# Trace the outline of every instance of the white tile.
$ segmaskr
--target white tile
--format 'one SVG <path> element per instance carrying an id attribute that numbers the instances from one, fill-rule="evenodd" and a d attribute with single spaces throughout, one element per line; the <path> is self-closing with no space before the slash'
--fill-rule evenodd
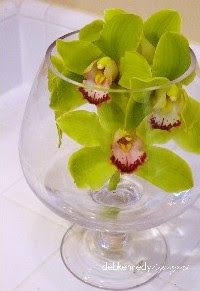
<path id="1" fill-rule="evenodd" d="M 20 46 L 18 19 L 16 15 L 11 17 L 0 23 L 0 40 L 1 38 L 0 47 L 0 64 L 1 72 L 0 90 L 0 94 L 1 94 L 10 89 L 18 85 L 22 80 L 21 69 Z"/>
<path id="2" fill-rule="evenodd" d="M 1 197 L 0 200 L 1 217 L 0 228 L 3 234 L 1 237 L 1 256 L 0 260 L 3 265 L 3 270 L 1 270 L 1 282 L 3 282 L 3 288 L 0 290 L 6 291 L 10 291 L 38 267 L 41 263 L 45 261 L 49 255 L 56 251 L 59 247 L 62 236 L 65 230 L 64 228 L 38 215 L 9 201 L 5 198 Z"/>
<path id="3" fill-rule="evenodd" d="M 200 66 L 200 43 L 196 42 L 192 42 L 191 44 L 190 42 L 190 46 L 194 52 L 196 56 Z"/>
<path id="4" fill-rule="evenodd" d="M 64 26 L 70 29 L 78 29 L 89 22 L 90 22 L 99 17 L 95 15 L 91 15 L 77 10 L 71 9 L 65 7 L 53 6 L 52 6 L 48 8 L 48 9 L 45 17 L 46 21 L 50 22 L 50 23 L 59 25 Z"/>
<path id="5" fill-rule="evenodd" d="M 5 94 L 1 95 L 0 104 L 0 124 L 6 125 L 14 130 L 18 130 L 21 124 L 26 102 L 27 101 L 30 89 L 30 85 L 26 84 L 28 85 L 22 85 L 18 87 L 16 87 Z"/>
<path id="6" fill-rule="evenodd" d="M 46 23 L 45 28 L 46 26 L 46 35 L 45 33 L 46 40 L 46 48 L 54 41 L 58 38 L 72 31 L 72 30 L 69 29 L 63 26 L 56 25 L 54 24 Z"/>
<path id="7" fill-rule="evenodd" d="M 194 205 L 194 208 L 195 206 L 198 210 L 200 207 L 200 198 L 198 198 Z"/>
<path id="8" fill-rule="evenodd" d="M 45 13 L 50 4 L 44 1 L 32 0 L 26 0 L 22 2 L 20 6 L 20 15 L 24 15 L 30 17 L 43 20 L 45 16 Z"/>
<path id="9" fill-rule="evenodd" d="M 199 277 L 200 271 L 200 245 L 198 245 L 192 252 L 188 252 L 188 258 L 184 263 L 185 266 L 189 266 L 187 270 L 183 272 L 184 271 L 180 271 L 176 273 L 173 279 L 173 283 L 185 289 L 185 290 L 196 291 L 200 289 L 200 275 Z"/>
<path id="10" fill-rule="evenodd" d="M 185 289 L 184 289 L 176 284 L 177 283 L 170 283 L 166 285 L 165 284 L 164 288 L 163 288 L 159 291 L 190 291 Z"/>
<path id="11" fill-rule="evenodd" d="M 160 278 L 164 279 L 166 281 L 170 280 L 178 271 L 173 272 L 172 268 L 174 267 L 183 266 L 185 261 L 188 257 L 188 253 L 192 251 L 196 247 L 200 240 L 200 227 L 199 229 L 200 221 L 200 212 L 191 207 L 185 213 L 178 217 L 161 226 L 160 229 L 164 235 L 166 239 L 169 251 L 168 254 L 168 258 L 165 267 L 169 267 L 169 270 L 165 270 L 160 274 Z"/>
<path id="12" fill-rule="evenodd" d="M 83 283 L 77 279 L 71 274 L 67 270 L 61 260 L 59 252 L 54 255 L 44 264 L 31 276 L 26 280 L 19 285 L 16 291 L 33 291 L 37 290 L 46 291 L 46 290 L 51 291 L 63 291 L 67 290 L 80 291 L 98 291 L 99 289 L 90 286 Z M 159 280 L 155 280 L 143 287 L 138 288 L 138 290 L 143 291 L 159 291 L 164 283 Z"/>
<path id="13" fill-rule="evenodd" d="M 1 157 L 0 168 L 0 193 L 4 191 L 9 187 L 22 176 L 22 172 L 19 160 L 18 148 L 19 132 L 22 118 L 25 104 L 28 94 L 30 86 L 21 86 L 1 96 L 0 103 L 0 129 L 1 133 L 0 152 L 2 153 Z"/>
<path id="14" fill-rule="evenodd" d="M 160 291 L 166 284 L 166 282 L 165 282 L 158 277 L 156 277 L 156 278 L 142 286 L 137 289 L 140 291 Z"/>
<path id="15" fill-rule="evenodd" d="M 18 19 L 20 19 L 20 24 L 21 44 L 22 66 L 22 71 L 23 81 L 31 83 L 34 79 L 39 69 L 39 67 L 41 63 L 44 58 L 46 50 L 45 41 L 45 23 L 39 20 L 32 19 L 27 17 L 22 17 L 22 16 Z"/>
<path id="16" fill-rule="evenodd" d="M 14 1 L 6 0 L 0 2 L 0 22 L 3 21 L 5 21 L 5 19 L 14 15 L 17 13 L 17 9 L 16 5 Z"/>
<path id="17" fill-rule="evenodd" d="M 60 253 L 58 252 L 54 255 L 44 264 L 31 276 L 16 288 L 16 291 L 33 291 L 37 290 L 46 291 L 46 290 L 51 291 L 62 291 L 66 290 L 81 291 L 95 291 L 99 290 L 99 289 L 88 286 L 78 280 L 66 270 L 65 266 L 61 260 Z"/>
<path id="18" fill-rule="evenodd" d="M 4 191 L 11 185 L 21 177 L 22 177 L 22 172 L 21 167 L 19 162 L 18 151 L 18 137 L 19 139 L 18 131 L 16 132 L 11 131 L 10 128 L 4 127 L 3 126 L 5 136 L 2 140 L 1 138 L 0 147 L 1 156 L 0 171 L 0 194 Z"/>
<path id="19" fill-rule="evenodd" d="M 23 177 L 21 180 L 17 182 L 14 186 L 4 193 L 4 196 L 9 199 L 14 201 L 24 207 L 31 210 L 32 211 L 39 214 L 55 223 L 59 224 L 63 226 L 67 229 L 71 224 L 67 221 L 63 219 L 55 214 L 45 206 L 42 204 L 29 187 L 27 183 Z"/>

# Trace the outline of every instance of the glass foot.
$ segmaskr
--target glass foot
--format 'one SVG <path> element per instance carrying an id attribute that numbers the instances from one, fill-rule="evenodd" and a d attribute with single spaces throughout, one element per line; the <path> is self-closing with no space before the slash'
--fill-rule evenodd
<path id="1" fill-rule="evenodd" d="M 74 224 L 66 233 L 63 238 L 61 246 L 61 254 L 63 262 L 69 271 L 76 277 L 82 281 L 92 286 L 105 289 L 118 290 L 124 290 L 137 287 L 147 282 L 159 274 L 165 264 L 167 256 L 167 248 L 165 239 L 157 229 L 152 229 L 132 234 L 133 233 L 113 233 L 94 231 L 82 228 Z"/>

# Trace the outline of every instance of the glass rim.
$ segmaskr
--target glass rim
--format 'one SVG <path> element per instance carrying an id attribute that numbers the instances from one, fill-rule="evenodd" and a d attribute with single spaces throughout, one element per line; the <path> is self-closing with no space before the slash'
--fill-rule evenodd
<path id="1" fill-rule="evenodd" d="M 192 49 L 190 48 L 191 63 L 188 69 L 182 75 L 175 79 L 168 82 L 168 83 L 156 86 L 143 88 L 139 89 L 135 89 L 117 88 L 106 88 L 102 86 L 95 86 L 78 82 L 65 76 L 56 69 L 51 60 L 51 54 L 53 50 L 56 46 L 56 41 L 59 39 L 66 39 L 66 38 L 79 33 L 79 29 L 75 31 L 71 32 L 64 35 L 60 37 L 53 42 L 51 43 L 46 52 L 46 56 L 48 68 L 58 77 L 63 80 L 76 86 L 92 90 L 101 91 L 107 91 L 113 93 L 132 93 L 137 92 L 135 93 L 144 92 L 148 92 L 160 89 L 163 89 L 175 84 L 179 83 L 184 80 L 188 77 L 196 70 L 197 66 L 197 61 L 196 56 Z"/>

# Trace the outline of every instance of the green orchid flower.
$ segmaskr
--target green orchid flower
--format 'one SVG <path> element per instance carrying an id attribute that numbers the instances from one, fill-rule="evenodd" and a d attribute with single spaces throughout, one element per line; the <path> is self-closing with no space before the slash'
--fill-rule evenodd
<path id="1" fill-rule="evenodd" d="M 181 17 L 179 13 L 177 11 L 166 9 L 167 10 L 162 10 L 155 13 L 150 16 L 144 23 L 144 27 L 143 34 L 138 51 L 141 54 L 145 57 L 148 62 L 152 65 L 155 52 L 158 43 L 162 35 L 167 32 L 175 32 L 180 33 L 181 27 Z"/>
<path id="2" fill-rule="evenodd" d="M 89 103 L 93 104 L 98 105 L 110 99 L 110 96 L 107 90 L 109 90 L 110 87 L 116 79 L 118 75 L 118 68 L 115 62 L 115 61 L 108 57 L 103 57 L 102 59 L 96 60 L 90 64 L 88 68 L 84 71 L 84 75 L 85 77 L 83 81 L 83 85 L 87 85 L 90 87 L 80 87 L 79 90 L 83 95 L 84 98 L 88 100 Z M 96 90 L 91 87 L 100 86 L 104 88 L 106 89 L 104 90 Z"/>
<path id="3" fill-rule="evenodd" d="M 179 146 L 191 152 L 200 153 L 200 138 L 198 133 L 200 129 L 200 103 L 186 94 L 183 86 L 190 83 L 195 78 L 195 70 L 184 79 L 180 78 L 188 69 L 191 64 L 191 58 L 188 40 L 180 34 L 181 18 L 177 12 L 172 10 L 163 10 L 155 13 L 144 22 L 140 17 L 122 10 L 113 8 L 105 11 L 103 20 L 96 20 L 83 27 L 79 33 L 79 40 L 72 41 L 58 40 L 56 45 L 58 55 L 51 58 L 52 63 L 57 70 L 67 78 L 79 83 L 79 86 L 61 79 L 49 71 L 50 107 L 54 110 L 60 145 L 62 135 L 66 134 L 83 147 L 71 155 L 68 164 L 69 170 L 77 186 L 81 188 L 100 189 L 106 182 L 110 191 L 116 188 L 123 174 L 137 175 L 168 192 L 179 192 L 190 188 L 194 185 L 190 168 L 184 160 L 173 152 L 154 145 L 160 143 L 165 143 L 170 139 L 174 139 Z M 72 111 L 88 102 L 95 105 L 96 113 L 83 110 Z M 125 88 L 124 93 L 113 92 L 113 88 Z"/>
<path id="4" fill-rule="evenodd" d="M 69 170 L 77 186 L 81 188 L 90 188 L 96 190 L 101 188 L 106 182 L 110 180 L 110 189 L 114 189 L 119 181 L 119 175 L 126 173 L 138 175 L 164 190 L 170 192 L 182 191 L 193 187 L 193 181 L 191 171 L 186 162 L 180 157 L 174 153 L 166 149 L 146 144 L 144 140 L 138 136 L 137 129 L 133 130 L 126 130 L 124 124 L 124 120 L 117 126 L 109 125 L 109 116 L 101 116 L 101 121 L 96 113 L 83 110 L 79 110 L 66 113 L 57 119 L 58 126 L 66 134 L 84 147 L 72 154 L 68 163 Z"/>
<path id="5" fill-rule="evenodd" d="M 151 111 L 148 115 L 142 122 L 138 131 L 146 139 L 148 143 L 164 143 L 173 138 L 178 144 L 181 147 L 188 151 L 200 153 L 200 142 L 198 133 L 200 121 L 199 118 L 200 103 L 196 100 L 189 96 L 183 88 L 183 84 L 188 84 L 195 78 L 195 70 L 189 76 L 175 85 L 171 85 L 167 83 L 160 84 L 161 87 L 166 85 L 166 88 L 155 91 L 150 96 L 146 95 L 151 101 Z M 156 49 L 153 61 L 152 70 L 152 74 L 153 78 L 150 82 L 144 79 L 139 81 L 139 80 L 135 78 L 129 79 L 130 86 L 133 88 L 144 88 L 148 85 L 159 85 L 155 80 L 155 78 L 166 78 L 166 80 L 173 80 L 180 77 L 189 67 L 191 63 L 191 60 L 188 41 L 182 35 L 172 32 L 167 32 L 162 35 L 159 40 Z"/>
<path id="6" fill-rule="evenodd" d="M 65 67 L 71 72 L 80 75 L 84 77 L 83 84 L 80 88 L 80 91 L 85 99 L 90 103 L 97 105 L 111 98 L 108 93 L 109 88 L 117 78 L 118 74 L 118 63 L 127 50 L 135 50 L 138 48 L 142 32 L 143 24 L 142 19 L 138 16 L 132 14 L 118 13 L 115 10 L 109 11 L 105 14 L 106 21 L 105 22 L 98 20 L 94 21 L 83 28 L 79 33 L 79 40 L 75 41 L 70 41 L 57 40 L 57 51 L 63 62 Z M 104 87 L 106 91 L 91 88 L 94 87 Z"/>
<path id="7" fill-rule="evenodd" d="M 168 90 L 157 90 L 152 98 L 154 103 L 152 113 L 150 114 L 149 121 L 153 129 L 158 129 L 170 131 L 173 128 L 180 126 L 182 121 L 181 120 L 181 115 L 185 105 L 185 95 L 183 90 L 178 88 L 176 85 L 172 85 Z"/>
<path id="8" fill-rule="evenodd" d="M 179 13 L 177 11 L 169 9 L 164 9 L 166 10 L 161 10 L 156 12 L 149 17 L 144 23 L 144 34 L 146 38 L 152 45 L 156 47 L 162 35 L 166 33 L 167 32 L 175 32 L 180 33 L 181 27 L 181 17 Z"/>
<path id="9" fill-rule="evenodd" d="M 167 90 L 159 90 L 154 93 L 155 97 L 152 97 L 151 110 L 149 114 L 146 114 L 146 116 L 139 125 L 137 130 L 140 137 L 144 138 L 148 144 L 161 143 L 165 143 L 171 139 L 173 139 L 179 146 L 188 151 L 196 153 L 200 153 L 200 140 L 199 136 L 200 124 L 200 102 L 197 100 L 187 95 L 186 91 L 180 87 L 173 85 Z"/>

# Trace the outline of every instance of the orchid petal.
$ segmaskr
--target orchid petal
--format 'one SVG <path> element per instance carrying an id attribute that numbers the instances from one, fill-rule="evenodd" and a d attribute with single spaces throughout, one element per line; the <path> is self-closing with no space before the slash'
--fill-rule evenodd
<path id="1" fill-rule="evenodd" d="M 167 32 L 161 37 L 156 49 L 154 57 L 152 71 L 154 76 L 161 77 L 165 77 L 171 80 L 173 80 L 181 76 L 189 67 L 191 63 L 190 53 L 188 40 L 182 35 L 177 33 Z"/>
<path id="2" fill-rule="evenodd" d="M 66 134 L 80 144 L 87 146 L 94 146 L 101 145 L 103 140 L 105 136 L 105 132 L 102 128 L 99 122 L 98 117 L 96 113 L 90 112 L 83 110 L 76 110 L 78 111 L 74 111 L 63 114 L 62 116 L 57 119 L 57 123 L 60 129 Z"/>
<path id="3" fill-rule="evenodd" d="M 148 160 L 136 171 L 136 175 L 137 175 L 147 180 L 158 187 L 168 192 L 178 192 L 182 191 L 187 190 L 193 187 L 193 181 L 192 174 L 191 170 L 189 166 L 181 157 L 174 153 L 166 149 L 158 147 L 153 146 L 148 148 L 147 153 Z"/>
<path id="4" fill-rule="evenodd" d="M 101 30 L 102 31 L 104 24 L 105 23 L 101 20 L 94 20 L 94 21 L 88 24 L 81 29 L 79 33 L 79 39 L 81 40 L 90 41 L 88 42 L 93 42 L 99 39 L 100 35 Z"/>
<path id="5" fill-rule="evenodd" d="M 79 150 L 72 154 L 69 160 L 68 166 L 71 174 L 78 188 L 88 188 L 95 190 L 100 189 L 110 177 L 114 174 L 116 170 L 114 166 L 110 163 L 107 155 L 102 151 L 101 147 L 87 147 Z"/>
<path id="6" fill-rule="evenodd" d="M 142 19 L 138 16 L 131 14 L 118 14 L 113 17 L 110 21 L 106 22 L 102 31 L 100 38 L 97 42 L 97 44 L 100 48 L 105 54 L 113 59 L 118 62 L 121 57 L 124 56 L 125 52 L 129 50 L 135 50 L 138 48 L 142 33 L 143 25 Z"/>
<path id="7" fill-rule="evenodd" d="M 144 26 L 144 33 L 147 39 L 155 46 L 156 46 L 160 38 L 164 33 L 168 31 L 175 32 L 180 32 L 181 24 L 181 17 L 180 15 L 177 11 L 173 10 L 162 10 L 157 12 L 152 15 L 145 21 Z"/>
<path id="8" fill-rule="evenodd" d="M 77 74 L 83 75 L 84 72 L 87 67 L 95 60 L 101 57 L 102 53 L 100 49 L 92 43 L 87 41 L 81 40 L 67 41 L 61 40 L 57 40 L 56 44 L 58 53 L 62 58 L 64 63 L 68 70 Z"/>

